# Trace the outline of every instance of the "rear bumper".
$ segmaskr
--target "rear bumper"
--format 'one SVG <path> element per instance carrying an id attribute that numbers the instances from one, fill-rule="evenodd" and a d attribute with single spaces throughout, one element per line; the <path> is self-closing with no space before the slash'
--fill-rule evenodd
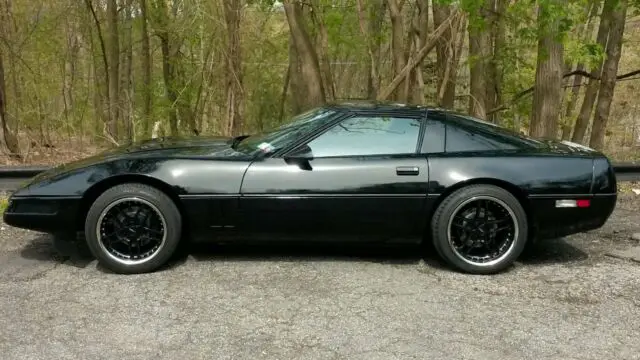
<path id="1" fill-rule="evenodd" d="M 20 228 L 49 233 L 57 233 L 76 232 L 78 225 L 78 211 L 81 198 L 77 197 L 12 197 L 9 201 L 8 206 L 4 213 L 3 218 L 4 222 L 8 225 Z"/>
<path id="2" fill-rule="evenodd" d="M 617 200 L 617 193 L 610 194 L 584 195 L 563 195 L 534 197 L 530 198 L 534 227 L 533 231 L 536 239 L 545 239 L 556 238 L 597 229 L 603 226 L 611 215 L 615 207 Z M 567 199 L 587 199 L 591 200 L 591 205 L 587 208 L 558 208 L 555 206 L 556 200 L 564 200 Z"/>

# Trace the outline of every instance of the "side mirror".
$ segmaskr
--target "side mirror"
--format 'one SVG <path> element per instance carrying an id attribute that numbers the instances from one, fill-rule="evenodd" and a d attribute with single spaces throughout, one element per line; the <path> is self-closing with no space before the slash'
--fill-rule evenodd
<path id="1" fill-rule="evenodd" d="M 297 164 L 301 169 L 306 170 L 310 170 L 312 169 L 309 161 L 313 159 L 312 149 L 307 145 L 303 145 L 292 152 L 284 156 L 284 159 L 287 164 Z"/>

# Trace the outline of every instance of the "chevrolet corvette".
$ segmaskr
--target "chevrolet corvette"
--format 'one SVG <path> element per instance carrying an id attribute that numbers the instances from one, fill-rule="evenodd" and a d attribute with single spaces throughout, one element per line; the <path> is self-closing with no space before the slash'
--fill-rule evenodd
<path id="1" fill-rule="evenodd" d="M 493 274 L 508 268 L 521 254 L 527 243 L 597 229 L 609 219 L 617 200 L 616 178 L 609 160 L 601 152 L 570 142 L 533 138 L 463 114 L 437 108 L 373 102 L 346 102 L 323 106 L 298 115 L 277 128 L 261 133 L 232 137 L 165 137 L 124 145 L 90 157 L 53 168 L 36 176 L 12 194 L 3 219 L 7 225 L 55 234 L 79 234 L 102 265 L 116 273 L 140 273 L 156 271 L 168 261 L 181 241 L 288 240 L 293 241 L 432 242 L 434 251 L 454 270 L 475 274 Z"/>

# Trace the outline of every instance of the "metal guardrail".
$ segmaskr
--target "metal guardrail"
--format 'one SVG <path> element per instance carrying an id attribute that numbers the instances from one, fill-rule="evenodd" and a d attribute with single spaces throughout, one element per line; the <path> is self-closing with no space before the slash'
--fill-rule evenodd
<path id="1" fill-rule="evenodd" d="M 640 163 L 633 162 L 629 162 L 627 163 L 613 163 L 613 166 L 616 173 L 640 173 Z"/>
<path id="2" fill-rule="evenodd" d="M 13 190 L 14 187 L 23 182 L 51 168 L 44 166 L 7 166 L 3 167 L 0 167 L 0 190 Z M 640 163 L 614 163 L 613 165 L 616 176 L 619 181 L 640 181 Z"/>
<path id="3" fill-rule="evenodd" d="M 640 163 L 613 163 L 613 167 L 616 174 L 616 178 L 620 181 L 640 181 Z"/>
<path id="4" fill-rule="evenodd" d="M 46 171 L 50 169 L 50 167 L 42 166 L 4 166 L 0 168 L 0 179 L 11 178 L 27 180 L 28 179 L 35 176 L 40 173 Z"/>

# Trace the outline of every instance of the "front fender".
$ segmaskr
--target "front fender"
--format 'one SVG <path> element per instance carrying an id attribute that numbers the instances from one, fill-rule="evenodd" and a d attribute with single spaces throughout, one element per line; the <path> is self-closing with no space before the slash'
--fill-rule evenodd
<path id="1" fill-rule="evenodd" d="M 167 184 L 172 187 L 177 195 L 218 194 L 239 194 L 243 174 L 248 166 L 249 162 L 231 161 L 220 161 L 204 159 L 119 159 L 77 168 L 65 171 L 53 170 L 38 177 L 28 185 L 14 192 L 13 197 L 81 197 L 90 189 L 96 185 L 114 177 L 127 176 L 143 176 L 150 177 Z"/>

